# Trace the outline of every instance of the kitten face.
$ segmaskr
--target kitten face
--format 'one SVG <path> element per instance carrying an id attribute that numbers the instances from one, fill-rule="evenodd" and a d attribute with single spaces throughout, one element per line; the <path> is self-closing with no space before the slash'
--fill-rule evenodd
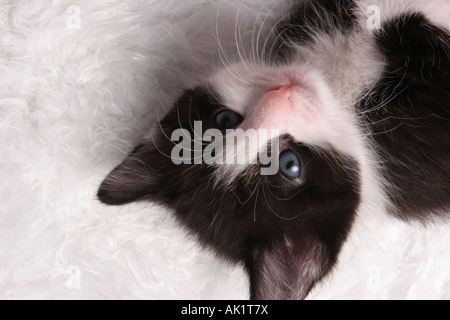
<path id="1" fill-rule="evenodd" d="M 282 134 L 289 134 L 298 141 L 323 148 L 331 146 L 339 151 L 348 155 L 357 156 L 355 152 L 355 145 L 359 145 L 360 136 L 353 113 L 349 110 L 349 106 L 340 105 L 324 78 L 315 70 L 301 64 L 295 63 L 278 66 L 267 66 L 238 63 L 222 70 L 206 81 L 220 99 L 224 105 L 242 115 L 244 120 L 240 127 L 245 130 L 250 129 L 277 129 Z"/>
<path id="2" fill-rule="evenodd" d="M 102 202 L 115 205 L 140 200 L 156 201 L 173 209 L 180 221 L 196 234 L 201 243 L 214 249 L 218 255 L 236 262 L 243 262 L 248 269 L 252 285 L 252 299 L 293 299 L 304 298 L 315 283 L 328 272 L 335 262 L 341 246 L 349 232 L 360 201 L 360 180 L 358 159 L 345 151 L 352 150 L 343 142 L 355 140 L 358 130 L 337 130 L 325 125 L 328 118 L 334 115 L 351 124 L 351 116 L 338 113 L 324 82 L 320 77 L 305 69 L 273 68 L 242 73 L 242 65 L 235 65 L 206 80 L 204 86 L 187 91 L 165 118 L 158 124 L 151 137 L 135 150 L 105 181 L 99 191 L 99 197 Z M 170 138 L 173 132 L 184 128 L 194 137 L 194 123 L 201 120 L 203 133 L 209 129 L 217 129 L 216 117 L 224 109 L 240 115 L 240 120 L 235 129 L 279 129 L 279 151 L 280 165 L 294 161 L 300 174 L 290 176 L 281 170 L 275 175 L 261 176 L 261 163 L 240 165 L 174 164 L 170 157 L 175 144 Z"/>

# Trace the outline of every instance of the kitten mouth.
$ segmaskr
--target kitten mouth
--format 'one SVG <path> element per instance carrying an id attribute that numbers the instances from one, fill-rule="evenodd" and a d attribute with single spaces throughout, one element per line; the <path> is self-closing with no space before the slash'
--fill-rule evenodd
<path id="1" fill-rule="evenodd" d="M 280 111 L 293 111 L 296 109 L 295 105 L 298 98 L 309 97 L 313 95 L 312 89 L 296 82 L 292 81 L 291 84 L 285 85 L 281 85 L 274 87 L 266 92 L 266 93 L 263 97 L 263 105 L 275 106 Z"/>
<path id="2" fill-rule="evenodd" d="M 312 125 L 318 117 L 318 109 L 314 89 L 290 78 L 288 83 L 283 82 L 279 85 L 274 86 L 267 88 L 257 104 L 247 116 L 243 123 L 242 129 L 275 129 L 284 131 L 291 127 L 294 119 L 303 119 L 308 125 Z"/>
<path id="3" fill-rule="evenodd" d="M 290 85 L 281 85 L 266 91 L 253 111 L 246 117 L 242 127 L 244 130 L 252 128 L 255 129 L 278 129 L 283 128 L 295 109 L 294 97 L 295 93 L 295 88 Z"/>
<path id="4" fill-rule="evenodd" d="M 293 94 L 294 86 L 290 85 L 286 86 L 279 86 L 272 89 L 267 92 L 271 95 L 275 96 L 279 99 L 284 100 L 282 99 L 291 101 L 292 96 Z"/>
<path id="5" fill-rule="evenodd" d="M 292 97 L 293 99 L 294 90 L 293 86 L 289 85 L 287 86 L 280 86 L 273 89 L 269 91 L 263 96 L 260 107 L 265 114 L 271 113 L 275 113 L 283 112 L 292 111 L 293 107 L 293 102 Z"/>
<path id="6" fill-rule="evenodd" d="M 316 92 L 313 85 L 305 83 L 305 81 L 301 81 L 295 78 L 289 78 L 286 84 L 282 84 L 271 87 L 266 93 L 272 93 L 277 92 L 282 95 L 286 98 L 290 100 L 296 94 L 301 94 L 305 95 L 306 94 L 310 96 L 315 96 Z"/>
<path id="7" fill-rule="evenodd" d="M 280 85 L 278 86 L 277 86 L 269 90 L 270 91 L 286 91 L 290 93 L 288 94 L 291 94 L 290 90 L 291 91 L 293 87 L 293 85 Z"/>

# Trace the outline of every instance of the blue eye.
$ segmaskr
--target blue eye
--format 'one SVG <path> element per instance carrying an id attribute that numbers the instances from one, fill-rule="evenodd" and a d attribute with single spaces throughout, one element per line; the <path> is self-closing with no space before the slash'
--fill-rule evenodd
<path id="1" fill-rule="evenodd" d="M 281 172 L 286 178 L 291 179 L 295 179 L 300 177 L 301 171 L 301 164 L 300 160 L 297 155 L 293 152 L 288 149 L 281 152 L 279 160 L 280 170 Z"/>
<path id="2" fill-rule="evenodd" d="M 234 112 L 229 110 L 226 110 L 219 113 L 215 116 L 214 123 L 218 129 L 223 130 L 236 128 L 239 124 L 241 124 L 243 120 L 242 116 Z"/>

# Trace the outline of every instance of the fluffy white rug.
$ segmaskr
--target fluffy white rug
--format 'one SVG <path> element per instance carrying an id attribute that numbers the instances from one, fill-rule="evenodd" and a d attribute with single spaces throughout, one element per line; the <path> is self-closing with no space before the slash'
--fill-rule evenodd
<path id="1" fill-rule="evenodd" d="M 247 280 L 242 268 L 226 265 L 198 247 L 195 241 L 176 225 L 170 214 L 161 208 L 140 204 L 117 208 L 106 207 L 97 202 L 95 196 L 99 184 L 111 169 L 120 162 L 184 88 L 195 82 L 196 76 L 218 62 L 218 37 L 226 51 L 233 52 L 236 16 L 244 43 L 255 20 L 264 21 L 264 13 L 271 11 L 276 0 L 184 0 L 100 0 L 0 0 L 0 299 L 246 299 L 248 295 Z M 445 223 L 430 227 L 410 226 L 385 217 L 381 214 L 360 222 L 342 257 L 342 263 L 333 275 L 312 294 L 311 298 L 414 299 L 450 299 L 450 226 Z"/>

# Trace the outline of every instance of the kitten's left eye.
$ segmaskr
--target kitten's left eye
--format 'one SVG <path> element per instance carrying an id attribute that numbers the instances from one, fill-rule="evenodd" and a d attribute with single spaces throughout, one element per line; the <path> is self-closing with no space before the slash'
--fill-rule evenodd
<path id="1" fill-rule="evenodd" d="M 215 116 L 214 120 L 214 124 L 215 124 L 217 128 L 221 130 L 232 129 L 236 127 L 240 124 L 241 124 L 243 120 L 242 116 L 234 112 L 229 110 L 225 110 L 225 111 L 220 112 Z"/>
<path id="2" fill-rule="evenodd" d="M 292 151 L 288 149 L 285 149 L 280 155 L 279 161 L 280 169 L 281 172 L 286 178 L 291 179 L 296 179 L 300 177 L 301 171 L 301 162 L 297 155 Z"/>

